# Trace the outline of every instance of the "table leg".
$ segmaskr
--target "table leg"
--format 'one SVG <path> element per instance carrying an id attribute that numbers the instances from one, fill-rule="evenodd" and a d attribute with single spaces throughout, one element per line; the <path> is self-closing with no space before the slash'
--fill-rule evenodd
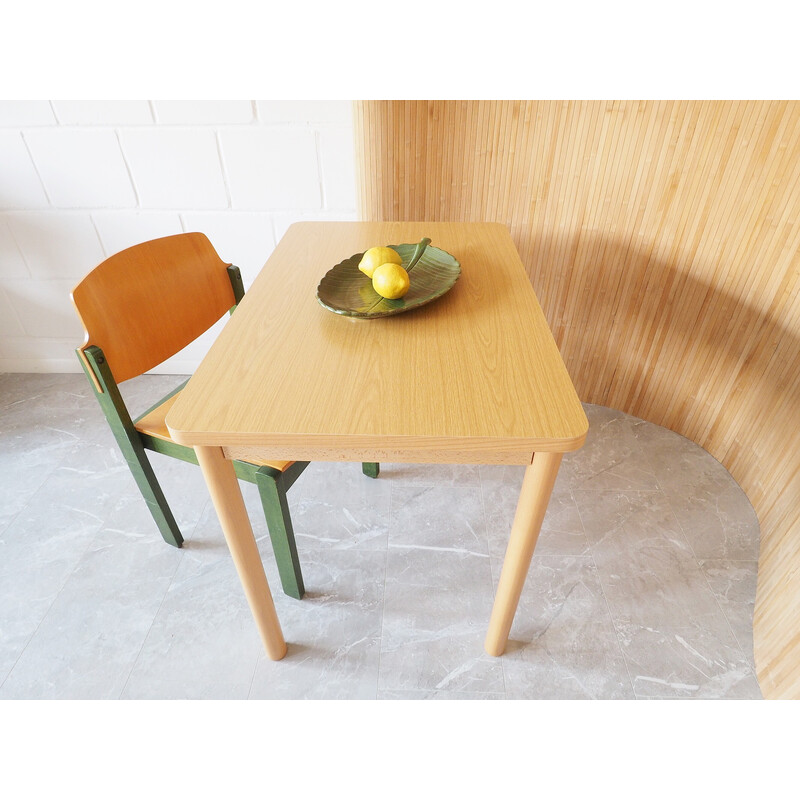
<path id="1" fill-rule="evenodd" d="M 504 651 L 524 583 L 562 458 L 562 453 L 535 453 L 532 464 L 526 470 L 505 556 L 485 644 L 485 650 L 489 655 L 500 656 Z"/>
<path id="2" fill-rule="evenodd" d="M 225 458 L 220 447 L 198 446 L 195 451 L 236 568 L 269 658 L 273 660 L 281 660 L 285 655 L 287 649 L 255 539 L 232 462 Z"/>

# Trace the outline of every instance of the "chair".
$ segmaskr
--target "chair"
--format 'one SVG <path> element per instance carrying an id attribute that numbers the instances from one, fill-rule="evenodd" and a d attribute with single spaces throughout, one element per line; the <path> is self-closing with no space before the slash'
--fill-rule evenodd
<path id="1" fill-rule="evenodd" d="M 131 419 L 117 385 L 147 372 L 187 346 L 228 312 L 232 313 L 245 292 L 238 267 L 222 262 L 204 233 L 188 233 L 160 238 L 131 247 L 103 261 L 76 286 L 71 296 L 86 333 L 84 344 L 75 351 L 139 488 L 165 541 L 179 548 L 184 540 L 145 452 L 149 450 L 196 464 L 194 449 L 172 441 L 164 419 L 186 381 L 135 420 Z M 233 462 L 238 478 L 257 484 L 284 592 L 300 600 L 305 592 L 287 500 L 285 494 L 310 462 L 277 461 Z M 364 474 L 377 479 L 379 464 L 363 464 Z"/>

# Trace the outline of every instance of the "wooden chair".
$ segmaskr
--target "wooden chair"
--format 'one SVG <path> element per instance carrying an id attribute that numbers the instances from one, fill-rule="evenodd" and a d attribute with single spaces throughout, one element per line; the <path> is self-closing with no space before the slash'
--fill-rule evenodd
<path id="1" fill-rule="evenodd" d="M 240 302 L 245 292 L 238 267 L 222 262 L 204 233 L 188 233 L 161 238 L 133 246 L 103 261 L 74 288 L 71 297 L 85 330 L 85 342 L 76 352 L 137 484 L 165 541 L 179 548 L 184 540 L 145 452 L 149 450 L 196 464 L 195 450 L 172 441 L 164 420 L 185 382 L 133 421 L 118 390 L 118 384 L 147 372 L 188 345 Z M 305 592 L 287 500 L 286 492 L 310 462 L 277 461 L 233 462 L 238 478 L 257 484 L 284 592 L 300 600 Z M 379 464 L 363 464 L 364 474 L 377 478 Z"/>

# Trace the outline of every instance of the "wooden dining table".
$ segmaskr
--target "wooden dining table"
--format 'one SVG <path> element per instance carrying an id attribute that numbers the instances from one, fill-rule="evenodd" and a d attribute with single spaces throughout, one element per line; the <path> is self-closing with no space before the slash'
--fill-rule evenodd
<path id="1" fill-rule="evenodd" d="M 233 465 L 232 459 L 527 465 L 485 640 L 486 652 L 497 657 L 503 653 L 563 454 L 581 448 L 589 428 L 587 419 L 507 226 L 495 223 L 406 222 L 298 222 L 289 228 L 165 418 L 173 439 L 194 447 L 222 528 L 268 656 L 279 661 L 287 649 Z M 460 261 L 461 274 L 452 289 L 437 300 L 405 313 L 368 320 L 344 316 L 322 307 L 316 296 L 319 281 L 334 265 L 373 246 L 419 242 L 424 237 Z"/>

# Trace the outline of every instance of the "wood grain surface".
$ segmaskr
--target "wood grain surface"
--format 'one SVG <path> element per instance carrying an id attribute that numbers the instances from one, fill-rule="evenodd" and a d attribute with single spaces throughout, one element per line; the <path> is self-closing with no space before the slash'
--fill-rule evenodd
<path id="1" fill-rule="evenodd" d="M 91 345 L 101 346 L 118 383 L 144 373 L 183 349 L 224 315 L 236 302 L 226 266 L 203 233 L 189 233 L 164 237 L 133 246 L 111 256 L 91 271 L 73 290 L 72 299 L 86 332 L 83 349 Z"/>
<path id="2" fill-rule="evenodd" d="M 306 460 L 417 461 L 530 464 L 534 450 L 565 452 L 582 446 L 589 425 L 507 229 L 502 224 L 308 222 L 291 226 L 165 420 L 174 438 L 183 444 L 222 445 L 228 457 Z M 461 261 L 462 274 L 454 288 L 439 300 L 403 315 L 359 321 L 332 313 L 317 303 L 316 288 L 323 275 L 335 264 L 374 245 L 416 243 L 425 236 Z"/>
<path id="3" fill-rule="evenodd" d="M 672 429 L 694 440 L 722 462 L 746 492 L 758 514 L 762 530 L 754 627 L 756 665 L 763 694 L 776 698 L 800 698 L 800 242 L 800 103 L 793 101 L 362 101 L 353 105 L 361 218 L 372 220 L 497 221 L 507 224 L 582 400 L 616 408 Z"/>

